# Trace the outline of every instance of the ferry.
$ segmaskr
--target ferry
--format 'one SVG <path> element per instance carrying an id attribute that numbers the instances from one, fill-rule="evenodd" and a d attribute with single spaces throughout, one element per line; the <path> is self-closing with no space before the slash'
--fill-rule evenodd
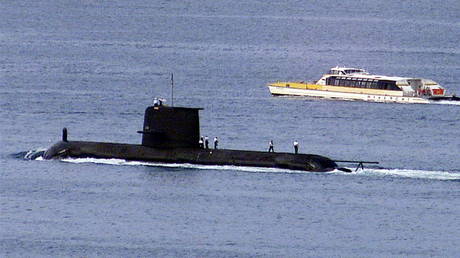
<path id="1" fill-rule="evenodd" d="M 369 74 L 366 70 L 358 68 L 342 67 L 333 67 L 317 81 L 309 83 L 301 81 L 299 82 L 278 82 L 267 84 L 272 95 L 302 96 L 319 98 L 345 100 L 355 100 L 375 102 L 414 103 L 420 103 L 424 104 L 439 100 L 449 100 L 460 101 L 459 97 L 446 95 L 446 89 L 434 81 L 428 79 L 405 77 L 386 76 Z"/>

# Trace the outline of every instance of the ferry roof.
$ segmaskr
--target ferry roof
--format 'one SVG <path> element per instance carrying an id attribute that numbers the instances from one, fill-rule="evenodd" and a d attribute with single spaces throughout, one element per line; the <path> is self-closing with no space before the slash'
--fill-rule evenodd
<path id="1" fill-rule="evenodd" d="M 344 71 L 342 72 L 351 71 L 357 71 L 357 72 L 342 74 L 334 74 L 342 77 L 363 78 L 369 79 L 388 80 L 399 81 L 403 80 L 414 79 L 420 79 L 422 78 L 406 77 L 394 76 L 376 75 L 370 74 L 365 70 L 360 68 L 348 67 L 337 67 L 339 66 L 329 69 L 332 71 Z"/>
<path id="2" fill-rule="evenodd" d="M 347 67 L 339 67 L 337 66 L 330 69 L 332 71 L 341 71 L 345 73 L 367 73 L 367 71 L 363 69 L 359 68 Z"/>
<path id="3" fill-rule="evenodd" d="M 388 80 L 401 81 L 399 80 L 415 79 L 413 78 L 407 77 L 389 76 L 380 75 L 364 74 L 350 74 L 346 75 L 341 75 L 344 77 L 354 77 L 370 79 Z"/>
<path id="4" fill-rule="evenodd" d="M 333 70 L 358 70 L 365 71 L 365 70 L 361 68 L 351 67 L 341 67 L 337 66 L 330 69 Z"/>

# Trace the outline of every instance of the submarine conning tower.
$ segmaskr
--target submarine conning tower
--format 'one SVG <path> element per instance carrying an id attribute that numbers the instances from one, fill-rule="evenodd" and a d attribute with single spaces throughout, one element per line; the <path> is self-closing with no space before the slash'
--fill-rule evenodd
<path id="1" fill-rule="evenodd" d="M 143 131 L 137 131 L 143 134 L 142 141 L 143 146 L 166 149 L 173 148 L 199 148 L 200 127 L 199 122 L 199 112 L 202 108 L 173 107 L 161 105 L 156 105 L 150 106 L 145 110 L 145 112 Z"/>

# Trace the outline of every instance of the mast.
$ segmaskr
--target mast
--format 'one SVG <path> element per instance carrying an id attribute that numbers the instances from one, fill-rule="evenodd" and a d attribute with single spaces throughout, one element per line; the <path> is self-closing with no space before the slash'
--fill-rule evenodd
<path id="1" fill-rule="evenodd" d="M 174 82 L 173 73 L 171 73 L 171 105 L 173 108 L 174 104 Z"/>

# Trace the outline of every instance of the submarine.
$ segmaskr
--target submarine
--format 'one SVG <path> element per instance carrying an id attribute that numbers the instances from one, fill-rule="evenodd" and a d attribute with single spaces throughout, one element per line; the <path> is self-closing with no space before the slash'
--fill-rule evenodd
<path id="1" fill-rule="evenodd" d="M 123 159 L 129 161 L 138 161 L 172 163 L 184 163 L 210 165 L 224 165 L 279 168 L 285 169 L 300 170 L 311 172 L 327 172 L 337 169 L 347 172 L 352 172 L 348 169 L 339 167 L 335 161 L 321 155 L 267 152 L 258 151 L 204 148 L 200 143 L 200 133 L 199 112 L 203 108 L 176 107 L 155 103 L 145 109 L 143 129 L 137 132 L 143 135 L 141 144 L 133 144 L 102 142 L 76 141 L 69 141 L 67 135 L 67 128 L 63 129 L 62 140 L 49 147 L 43 155 L 43 159 L 85 158 Z M 373 163 L 362 161 L 339 161 L 363 164 L 361 163 Z"/>

